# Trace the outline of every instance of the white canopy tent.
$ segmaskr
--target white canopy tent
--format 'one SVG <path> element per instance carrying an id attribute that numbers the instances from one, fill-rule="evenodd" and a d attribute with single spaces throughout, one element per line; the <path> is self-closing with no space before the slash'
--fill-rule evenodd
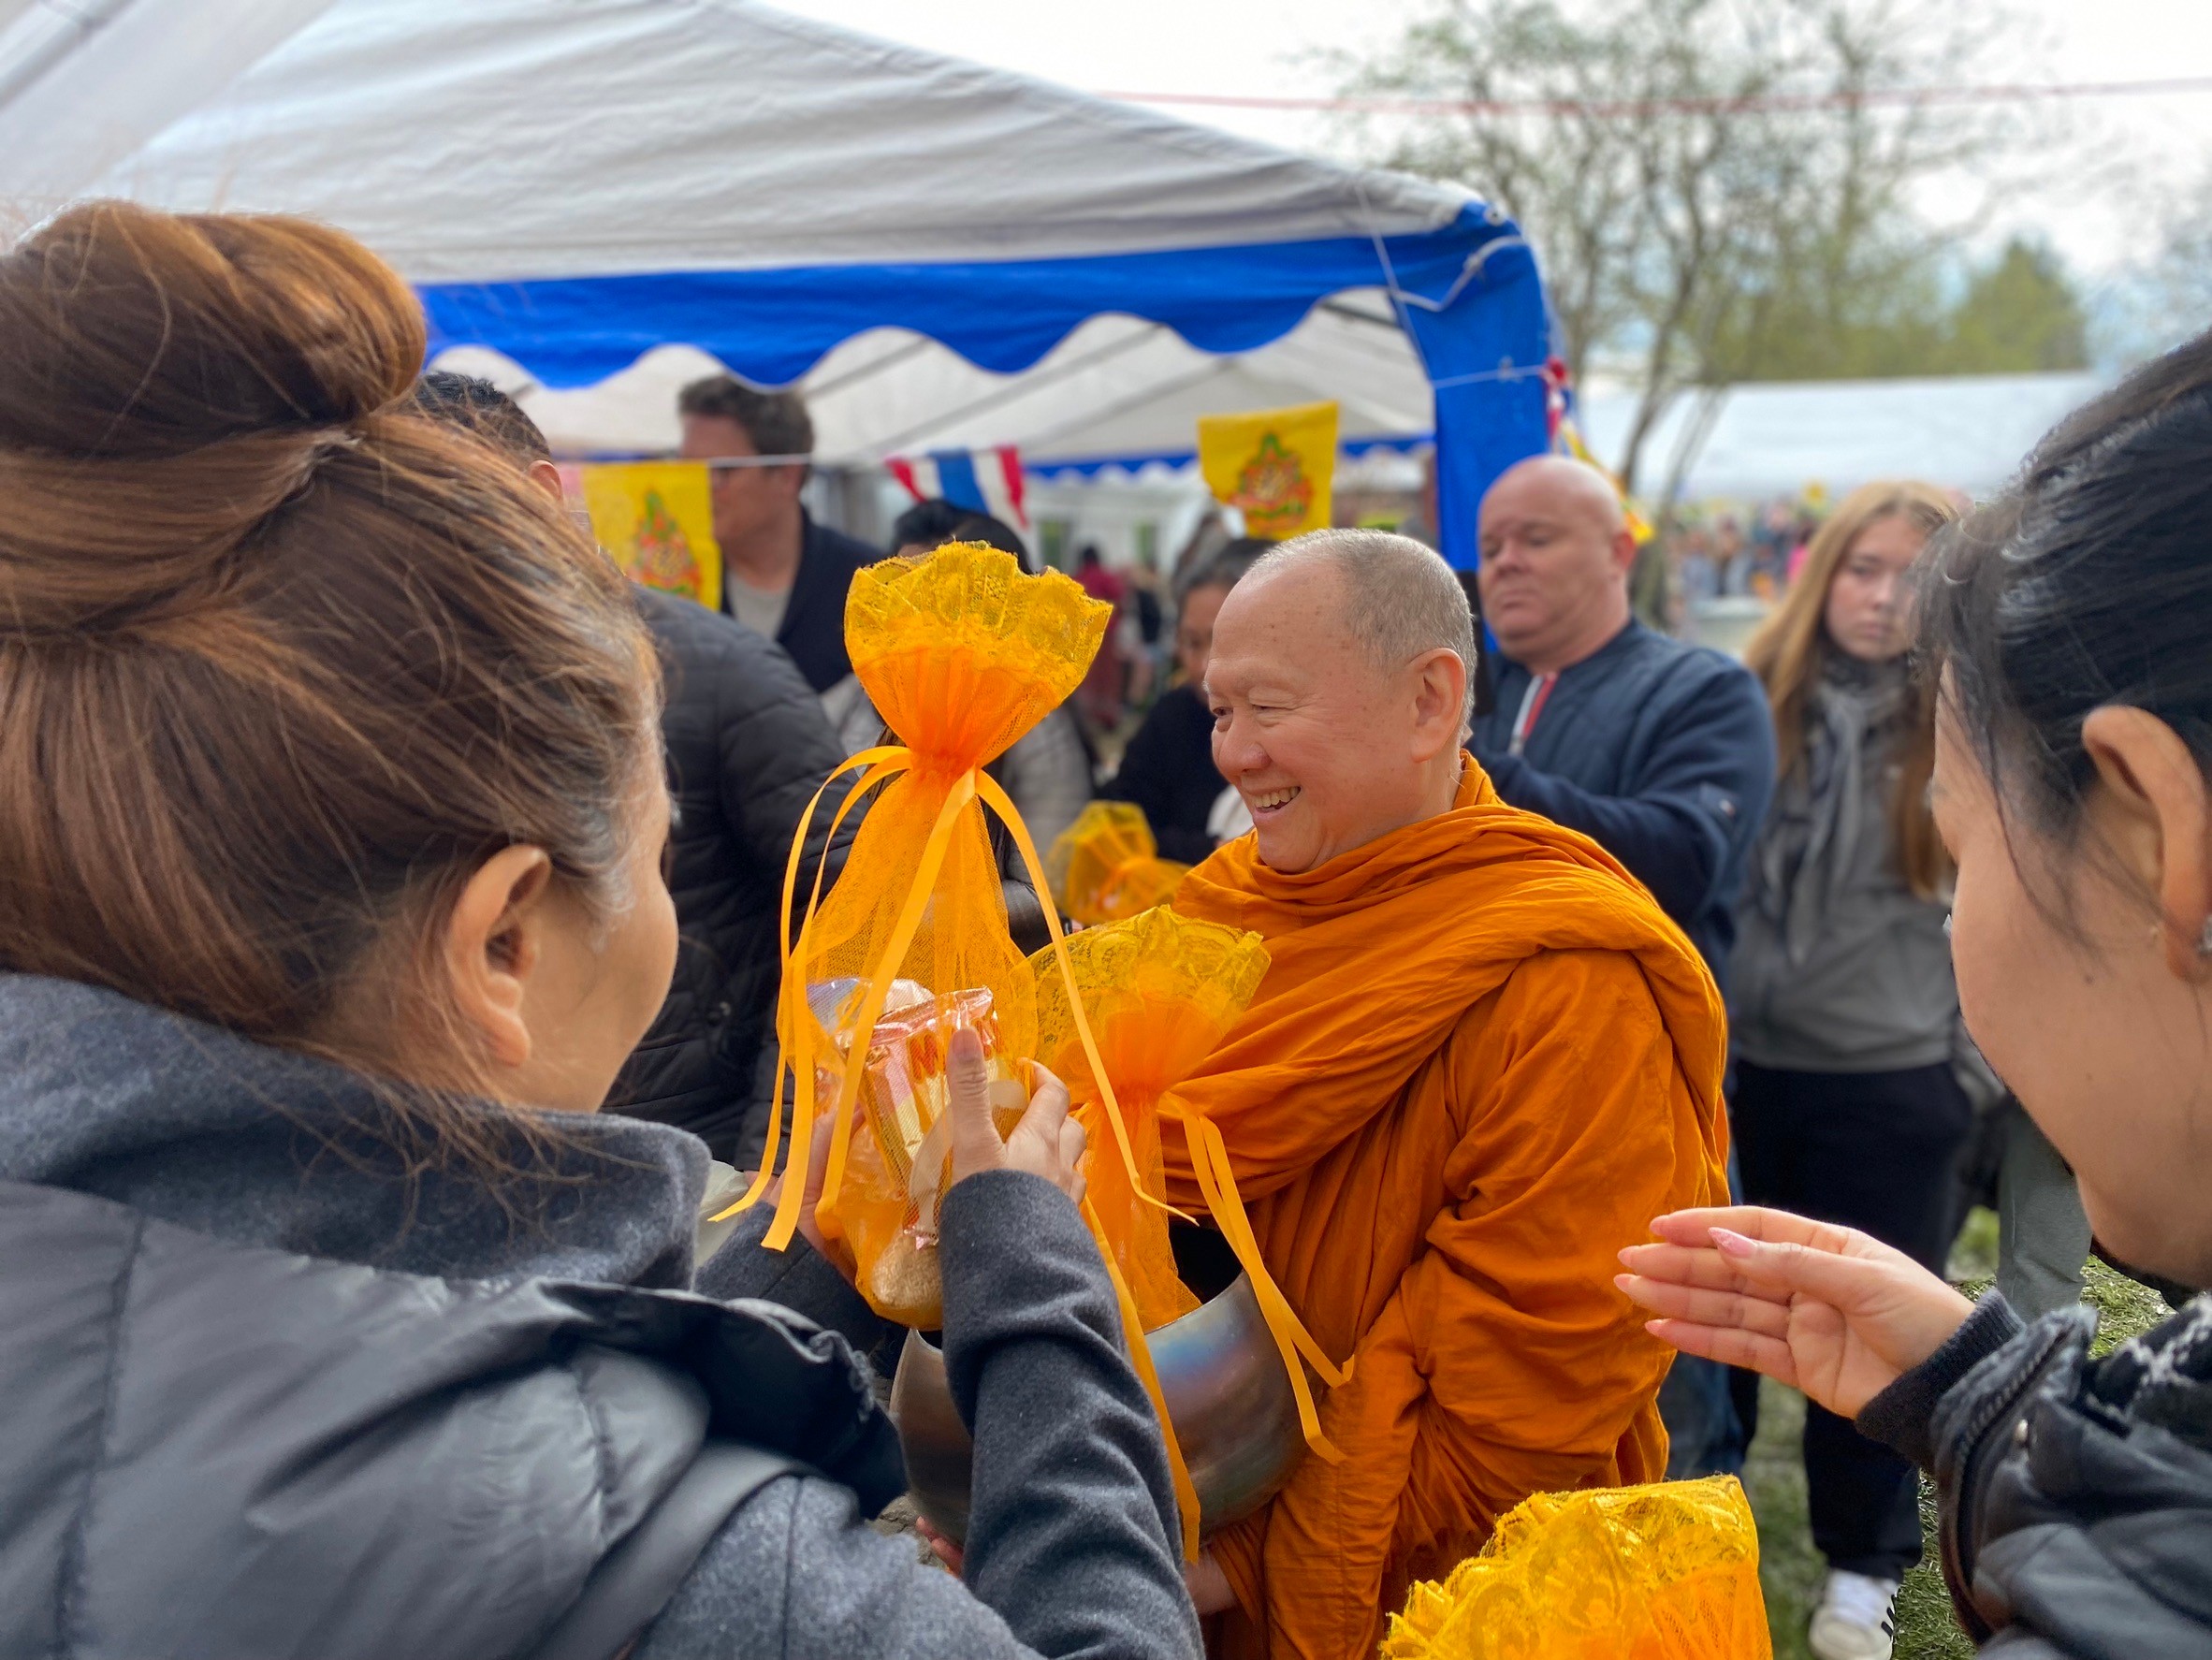
<path id="1" fill-rule="evenodd" d="M 1976 495 L 1991 492 L 2009 477 L 2037 440 L 2069 412 L 2109 383 L 2096 371 L 1830 382 L 1754 384 L 1729 388 L 1709 411 L 1695 393 L 1679 396 L 1663 414 L 1644 447 L 1640 484 L 1661 489 L 1679 452 L 1690 457 L 1681 492 L 1684 500 L 1755 500 L 1796 495 L 1814 482 L 1838 494 L 1875 479 L 1915 477 Z M 1582 399 L 1578 412 L 1594 454 L 1615 465 L 1622 458 L 1635 414 L 1635 399 L 1627 394 L 1594 391 Z"/>
<path id="2" fill-rule="evenodd" d="M 827 465 L 868 464 L 894 453 L 1017 444 L 1032 466 L 1046 472 L 1188 457 L 1199 415 L 1334 398 L 1341 405 L 1340 430 L 1353 437 L 1425 438 L 1431 427 L 1431 395 L 1419 358 L 1390 313 L 1387 294 L 1369 290 L 1328 301 L 1291 334 L 1248 352 L 1221 357 L 1198 350 L 1167 327 L 1111 313 L 1082 323 L 1030 370 L 994 374 L 911 329 L 877 328 L 833 347 L 801 381 L 817 428 L 817 456 Z M 441 365 L 488 376 L 515 390 L 560 449 L 579 455 L 673 448 L 678 432 L 674 400 L 682 384 L 722 368 L 710 355 L 690 346 L 662 346 L 595 386 L 572 389 L 544 387 L 503 354 L 462 345 L 442 354 Z"/>
<path id="3" fill-rule="evenodd" d="M 825 461 L 867 462 L 894 453 L 1015 443 L 1041 461 L 1136 460 L 1191 449 L 1197 414 L 1336 397 L 1347 437 L 1437 440 L 1445 523 L 1463 518 L 1498 469 L 1543 446 L 1548 325 L 1533 257 L 1511 224 L 1459 190 L 1317 160 L 996 70 L 869 39 L 735 0 L 338 0 L 293 7 L 298 26 L 205 98 L 99 174 L 95 188 L 170 207 L 305 211 L 356 232 L 419 286 L 440 352 L 478 351 L 571 450 L 656 450 L 673 436 L 673 387 L 714 363 L 758 384 L 808 386 Z M 103 0 L 109 53 L 132 41 L 141 67 L 211 19 L 206 0 Z M 79 76 L 75 95 L 97 104 L 104 90 Z"/>

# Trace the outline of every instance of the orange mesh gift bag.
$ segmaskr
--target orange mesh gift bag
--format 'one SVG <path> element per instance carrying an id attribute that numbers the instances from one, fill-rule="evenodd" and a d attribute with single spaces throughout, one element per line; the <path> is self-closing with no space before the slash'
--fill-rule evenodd
<path id="1" fill-rule="evenodd" d="M 949 1125 L 946 1119 L 949 1042 L 957 1029 L 974 1029 L 982 1040 L 998 1133 L 1008 1135 L 1026 1109 L 1028 1092 L 1016 1081 L 1015 1063 L 1006 1053 L 989 990 L 974 989 L 935 997 L 911 981 L 897 981 L 858 1064 L 862 1070 L 837 1219 L 859 1269 L 858 1288 L 881 1317 L 923 1329 L 942 1324 L 942 1280 L 936 1250 L 941 1198 L 950 1177 Z M 853 1066 L 851 1024 L 865 990 L 858 981 L 832 980 L 809 986 L 809 1004 L 824 1027 L 837 1060 L 818 1069 L 818 1096 L 837 1099 L 845 1070 Z"/>
<path id="2" fill-rule="evenodd" d="M 1158 857 L 1157 844 L 1142 808 L 1132 803 L 1098 801 L 1089 804 L 1053 845 L 1045 864 L 1053 894 L 1066 914 L 1090 926 L 1130 918 L 1168 900 L 1190 866 Z"/>
<path id="3" fill-rule="evenodd" d="M 1771 1649 L 1759 1579 L 1756 1527 L 1741 1485 L 1725 1475 L 1689 1481 L 1534 1495 L 1505 1516 L 1482 1553 L 1461 1564 L 1442 1584 L 1417 1583 L 1403 1613 L 1392 1616 L 1381 1660 L 1770 1660 Z"/>
<path id="4" fill-rule="evenodd" d="M 853 1249 L 862 1291 L 882 1316 L 926 1328 L 941 1320 L 940 1301 L 914 1273 L 878 1274 L 880 1257 L 910 1223 L 913 1176 L 866 1144 L 852 1157 L 865 1087 L 884 1078 L 876 1033 L 899 982 L 954 1007 L 987 1007 L 1001 1061 L 1028 1056 L 1034 1048 L 1036 999 L 1033 972 L 1009 934 L 997 865 L 986 834 L 985 806 L 1004 819 L 1034 868 L 1037 855 L 1005 793 L 981 770 L 1072 692 L 1100 645 L 1112 611 L 1061 574 L 1030 576 L 1004 551 L 955 542 L 917 560 L 891 559 L 857 573 L 848 593 L 845 637 L 857 677 L 900 744 L 861 751 L 839 773 L 857 771 L 837 817 L 878 789 L 836 887 L 822 901 L 819 871 L 797 944 L 785 953 L 777 1034 L 793 1076 L 791 1147 L 803 1158 L 818 1111 L 835 1114 L 818 1225 Z M 795 1230 L 803 1183 L 785 1182 L 766 1245 L 782 1249 Z M 735 1210 L 761 1197 L 782 1139 L 779 1108 L 771 1127 L 761 1175 Z M 808 998 L 835 982 L 851 983 L 829 1019 Z M 787 915 L 795 892 L 805 821 L 786 869 Z"/>
<path id="5" fill-rule="evenodd" d="M 1132 1184 L 1100 1114 L 1099 1090 L 1072 1016 L 1071 1000 L 1045 954 L 1032 959 L 1039 984 L 1038 1059 L 1066 1081 L 1091 1138 L 1085 1174 L 1102 1238 L 1134 1300 L 1143 1329 L 1151 1331 L 1198 1307 L 1198 1300 L 1178 1278 L 1169 1241 L 1157 1100 L 1202 1062 L 1257 991 L 1270 960 L 1259 935 L 1183 918 L 1162 907 L 1071 936 L 1065 946 L 1099 1056 L 1113 1087 L 1146 1202 Z"/>

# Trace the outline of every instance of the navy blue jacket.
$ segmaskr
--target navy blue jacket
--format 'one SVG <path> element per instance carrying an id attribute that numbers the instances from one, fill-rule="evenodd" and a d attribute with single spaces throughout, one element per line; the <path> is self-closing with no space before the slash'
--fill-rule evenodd
<path id="1" fill-rule="evenodd" d="M 853 672 L 845 646 L 844 619 L 848 589 L 856 571 L 882 558 L 881 550 L 817 521 L 802 511 L 802 556 L 776 642 L 789 655 L 813 691 L 821 694 Z"/>
<path id="2" fill-rule="evenodd" d="M 1525 667 L 1497 656 L 1494 708 L 1476 721 L 1470 747 L 1507 802 L 1590 836 L 1647 886 L 1663 910 L 1688 933 L 1717 978 L 1722 980 L 1735 936 L 1733 908 L 1775 784 L 1775 744 L 1766 693 L 1747 669 L 1717 651 L 1670 639 L 1632 621 L 1598 652 L 1561 672 L 1518 758 L 1509 754 L 1511 734 L 1532 677 Z"/>

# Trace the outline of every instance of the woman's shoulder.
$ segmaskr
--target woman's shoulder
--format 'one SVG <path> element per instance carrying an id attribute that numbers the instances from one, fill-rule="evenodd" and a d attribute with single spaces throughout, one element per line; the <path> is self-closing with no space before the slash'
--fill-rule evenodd
<path id="1" fill-rule="evenodd" d="M 275 1646 L 328 1656 L 505 1652 L 563 1613 L 632 1531 L 651 1533 L 659 1559 L 690 1563 L 726 1512 L 668 1501 L 751 1492 L 713 1456 L 722 1446 L 767 1449 L 775 1474 L 801 1461 L 854 1482 L 879 1507 L 904 1485 L 895 1435 L 874 1405 L 866 1374 L 840 1340 L 766 1304 L 727 1306 L 684 1293 L 549 1280 L 452 1281 L 211 1238 L 95 1195 L 0 1182 L 0 1318 L 14 1337 L 0 1363 L 23 1432 L 0 1448 L 0 1508 L 11 1493 L 48 1519 L 51 1537 L 81 1541 L 51 1565 L 68 1603 L 90 1605 L 124 1647 L 158 1648 L 162 1632 L 192 1627 L 216 1650 Z M 282 1551 L 269 1550 L 263 1517 L 289 1515 Z M 14 1609 L 0 1612 L 0 1649 L 23 1632 Z M 528 1515 L 512 1525 L 475 1525 L 469 1518 Z M 238 1635 L 249 1609 L 257 1638 Z"/>

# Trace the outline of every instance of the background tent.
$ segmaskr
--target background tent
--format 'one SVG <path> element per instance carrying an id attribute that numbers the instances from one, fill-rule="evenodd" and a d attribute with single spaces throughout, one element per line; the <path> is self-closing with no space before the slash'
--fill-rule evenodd
<path id="1" fill-rule="evenodd" d="M 1795 495 L 1816 482 L 1837 496 L 1874 478 L 1921 478 L 1974 495 L 1988 494 L 2009 478 L 2036 442 L 2063 417 L 2111 382 L 2096 371 L 1826 382 L 1746 384 L 1725 390 L 1710 407 L 1699 394 L 1679 395 L 1666 409 L 1645 445 L 1640 484 L 1654 495 L 1664 488 L 1678 453 L 1687 459 L 1681 499 L 1756 499 Z M 1579 400 L 1577 415 L 1594 455 L 1617 464 L 1635 416 L 1635 397 L 1595 389 Z"/>
<path id="2" fill-rule="evenodd" d="M 1343 399 L 1346 436 L 1411 438 L 1434 430 L 1447 554 L 1471 564 L 1475 501 L 1501 467 L 1543 446 L 1547 321 L 1534 258 L 1511 224 L 1460 190 L 1350 169 L 1023 78 L 898 47 L 732 0 L 338 0 L 102 176 L 98 188 L 172 207 L 285 210 L 318 215 L 358 234 L 420 287 L 441 348 L 487 348 L 517 367 L 558 435 L 581 448 L 652 448 L 668 435 L 668 387 L 698 365 L 655 348 L 688 347 L 764 386 L 804 380 L 822 411 L 824 454 L 852 460 L 957 444 L 1026 444 L 1044 459 L 1189 447 L 1195 414 L 1324 395 Z M 137 0 L 109 28 L 158 28 L 163 8 Z"/>

